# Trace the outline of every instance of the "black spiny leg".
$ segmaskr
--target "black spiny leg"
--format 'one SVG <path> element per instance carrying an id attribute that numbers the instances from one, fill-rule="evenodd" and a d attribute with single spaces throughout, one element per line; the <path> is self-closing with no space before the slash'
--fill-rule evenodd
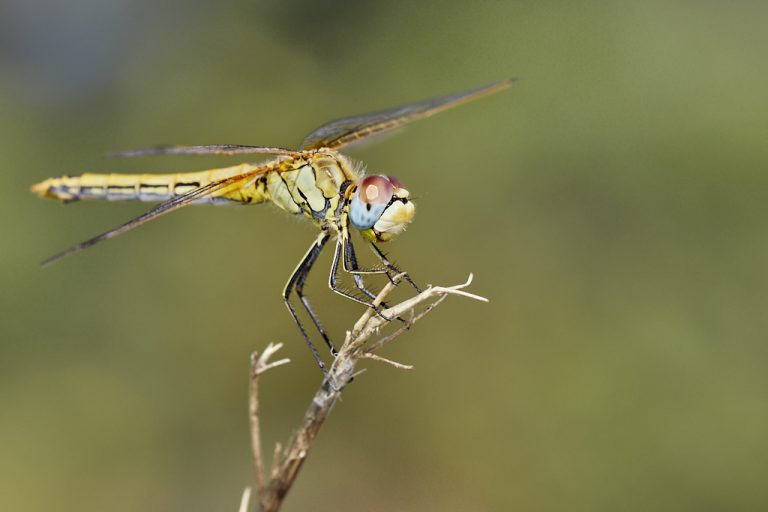
<path id="1" fill-rule="evenodd" d="M 284 302 L 288 308 L 304 339 L 313 356 L 323 372 L 327 374 L 326 366 L 320 357 L 316 348 L 310 339 L 298 317 L 294 308 L 290 301 L 290 295 L 295 290 L 311 319 L 323 338 L 330 348 L 334 357 L 337 353 L 330 340 L 303 294 L 303 287 L 310 270 L 329 238 L 329 234 L 323 231 L 309 249 L 296 268 L 286 284 L 283 293 Z"/>
<path id="2" fill-rule="evenodd" d="M 363 274 L 368 273 L 385 273 L 386 269 L 373 269 L 366 271 L 359 268 L 353 244 L 349 238 L 343 242 L 345 245 L 344 252 L 344 270 L 347 272 L 352 274 L 354 282 L 359 290 L 371 299 L 375 299 L 377 295 L 364 286 Z M 387 308 L 386 305 L 382 303 L 383 308 Z"/>
<path id="3" fill-rule="evenodd" d="M 383 302 L 378 306 L 374 306 L 374 300 L 377 296 L 365 287 L 362 278 L 361 274 L 378 274 L 387 273 L 387 269 L 357 269 L 357 263 L 353 247 L 349 239 L 341 237 L 337 242 L 334 258 L 329 278 L 329 287 L 335 292 L 345 297 L 367 306 L 373 308 L 380 317 L 387 321 L 391 321 L 392 319 L 382 314 L 381 309 L 388 307 Z M 345 272 L 352 274 L 355 283 L 358 289 L 368 297 L 367 299 L 363 298 L 338 287 L 337 280 L 338 282 L 339 260 L 343 261 L 342 267 Z M 349 264 L 353 268 L 347 268 Z"/>
<path id="4" fill-rule="evenodd" d="M 338 353 L 311 307 L 310 303 L 303 293 L 303 288 L 310 270 L 330 236 L 326 234 L 322 234 L 318 239 L 314 245 L 307 254 L 305 259 L 306 271 L 301 274 L 297 279 L 295 287 L 296 293 L 311 319 L 324 340 L 330 349 L 334 358 Z"/>
<path id="5" fill-rule="evenodd" d="M 396 275 L 403 272 L 399 268 L 389 261 L 384 253 L 371 241 L 370 245 L 372 249 L 377 256 L 385 267 Z M 411 278 L 408 273 L 405 273 L 404 278 L 418 293 L 421 293 L 422 291 L 415 283 Z M 387 276 L 392 279 L 388 271 Z"/>
<path id="6" fill-rule="evenodd" d="M 349 269 L 345 268 L 346 271 L 352 274 L 356 285 L 361 291 L 374 300 L 376 296 L 364 286 L 362 273 L 386 273 L 390 281 L 394 283 L 393 276 L 389 276 L 389 271 L 385 269 L 377 269 L 363 270 L 359 269 L 353 244 L 352 245 L 351 240 L 346 240 L 345 260 L 349 265 Z M 384 301 L 379 304 L 384 309 L 390 308 Z M 391 320 L 377 310 L 377 314 L 386 320 Z M 407 323 L 403 318 L 397 317 L 398 320 L 405 324 Z M 395 275 L 400 274 L 398 271 Z"/>
<path id="7" fill-rule="evenodd" d="M 336 293 L 354 301 L 369 307 L 373 307 L 373 300 L 369 298 L 365 299 L 338 287 L 338 280 L 339 264 L 340 260 L 344 260 L 343 266 L 346 267 L 346 257 L 344 249 L 345 241 L 339 239 L 337 242 L 332 265 L 329 276 L 329 287 Z"/>

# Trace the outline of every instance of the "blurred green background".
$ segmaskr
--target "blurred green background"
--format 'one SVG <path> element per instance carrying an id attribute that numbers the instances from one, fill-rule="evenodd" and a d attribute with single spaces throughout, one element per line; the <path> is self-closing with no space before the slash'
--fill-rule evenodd
<path id="1" fill-rule="evenodd" d="M 767 4 L 759 2 L 359 2 L 79 0 L 69 2 L 5 0 L 0 7 L 0 341 L 0 510 L 235 511 L 242 489 L 252 478 L 246 410 L 248 353 L 280 340 L 293 363 L 264 378 L 264 427 L 268 445 L 289 435 L 321 377 L 280 300 L 281 287 L 314 236 L 313 228 L 270 207 L 187 209 L 43 270 L 39 260 L 146 210 L 147 205 L 91 202 L 66 206 L 33 198 L 27 187 L 47 177 L 85 172 L 194 170 L 237 163 L 239 159 L 175 157 L 104 161 L 102 152 L 163 143 L 229 143 L 295 146 L 309 130 L 328 120 L 448 93 L 513 75 L 522 78 L 510 90 L 413 125 L 397 136 L 350 152 L 372 171 L 394 174 L 417 196 L 417 217 L 410 230 L 385 248 L 421 283 L 455 284 L 474 271 L 473 291 L 491 298 L 489 305 L 452 298 L 389 349 L 387 355 L 417 367 L 410 374 L 375 364 L 343 394 L 286 505 L 286 510 L 527 510 L 766 510 L 768 506 L 768 280 L 765 273 L 768 248 Z M 337 341 L 362 310 L 326 290 L 327 254 L 308 282 L 309 294 Z"/>

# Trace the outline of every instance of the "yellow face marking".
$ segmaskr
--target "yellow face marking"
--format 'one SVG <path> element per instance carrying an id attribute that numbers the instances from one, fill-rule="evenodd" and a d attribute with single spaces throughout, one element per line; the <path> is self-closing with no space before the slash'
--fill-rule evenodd
<path id="1" fill-rule="evenodd" d="M 360 232 L 363 237 L 372 242 L 376 242 L 377 241 L 377 237 L 373 230 L 374 229 L 369 228 L 361 231 Z"/>

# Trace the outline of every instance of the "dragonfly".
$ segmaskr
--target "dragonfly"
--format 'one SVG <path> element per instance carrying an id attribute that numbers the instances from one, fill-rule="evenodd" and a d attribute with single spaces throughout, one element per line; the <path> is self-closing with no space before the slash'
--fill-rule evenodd
<path id="1" fill-rule="evenodd" d="M 311 268 L 330 239 L 336 241 L 328 282 L 331 291 L 371 308 L 376 295 L 365 285 L 364 276 L 385 274 L 391 281 L 399 274 L 418 291 L 418 285 L 389 259 L 377 244 L 388 241 L 405 230 L 414 218 L 415 208 L 410 193 L 400 180 L 390 175 L 364 173 L 361 166 L 338 150 L 402 127 L 406 124 L 507 88 L 514 79 L 506 79 L 483 86 L 373 113 L 341 118 L 324 124 L 305 137 L 297 150 L 275 147 L 226 144 L 180 146 L 157 146 L 108 154 L 117 157 L 134 157 L 154 155 L 272 155 L 273 159 L 263 163 L 249 163 L 197 172 L 166 174 L 130 174 L 88 173 L 47 179 L 30 187 L 33 193 L 67 203 L 79 200 L 134 200 L 160 203 L 147 212 L 125 223 L 58 253 L 41 263 L 47 266 L 65 257 L 127 232 L 159 217 L 191 204 L 256 204 L 270 202 L 291 214 L 308 219 L 319 229 L 319 233 L 290 276 L 282 292 L 282 297 L 309 350 L 322 371 L 327 374 L 326 366 L 303 324 L 291 299 L 295 295 L 334 357 L 338 352 L 304 294 L 304 286 Z M 359 265 L 351 235 L 353 228 L 358 231 L 380 263 L 378 267 L 364 268 Z M 341 271 L 350 276 L 357 290 L 353 292 L 338 285 Z"/>

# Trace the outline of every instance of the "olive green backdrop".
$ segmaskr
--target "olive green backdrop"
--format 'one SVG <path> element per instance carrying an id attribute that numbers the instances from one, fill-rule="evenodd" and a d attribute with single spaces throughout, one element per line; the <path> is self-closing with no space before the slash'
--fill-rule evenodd
<path id="1" fill-rule="evenodd" d="M 248 353 L 280 340 L 293 363 L 264 378 L 264 426 L 268 444 L 288 436 L 321 378 L 280 299 L 283 283 L 314 236 L 313 228 L 269 206 L 242 208 L 191 207 L 44 270 L 39 260 L 146 210 L 142 204 L 82 203 L 66 206 L 33 198 L 28 185 L 47 177 L 85 172 L 194 170 L 237 163 L 238 159 L 178 157 L 104 161 L 102 152 L 162 143 L 233 143 L 295 146 L 307 132 L 330 118 L 376 110 L 513 76 L 522 78 L 510 90 L 413 125 L 402 133 L 349 153 L 374 171 L 398 176 L 418 199 L 415 223 L 386 249 L 419 283 L 454 284 L 475 273 L 472 291 L 491 298 L 488 305 L 451 298 L 386 353 L 417 368 L 409 373 L 374 364 L 343 394 L 286 504 L 286 510 L 467 511 L 765 510 L 768 506 L 768 314 L 768 205 L 767 7 L 759 2 L 360 2 L 42 1 L 5 0 L 0 15 L 0 509 L 39 511 L 235 511 L 242 489 L 252 480 L 246 410 Z M 337 341 L 362 310 L 326 289 L 327 256 L 309 279 L 309 294 Z"/>

